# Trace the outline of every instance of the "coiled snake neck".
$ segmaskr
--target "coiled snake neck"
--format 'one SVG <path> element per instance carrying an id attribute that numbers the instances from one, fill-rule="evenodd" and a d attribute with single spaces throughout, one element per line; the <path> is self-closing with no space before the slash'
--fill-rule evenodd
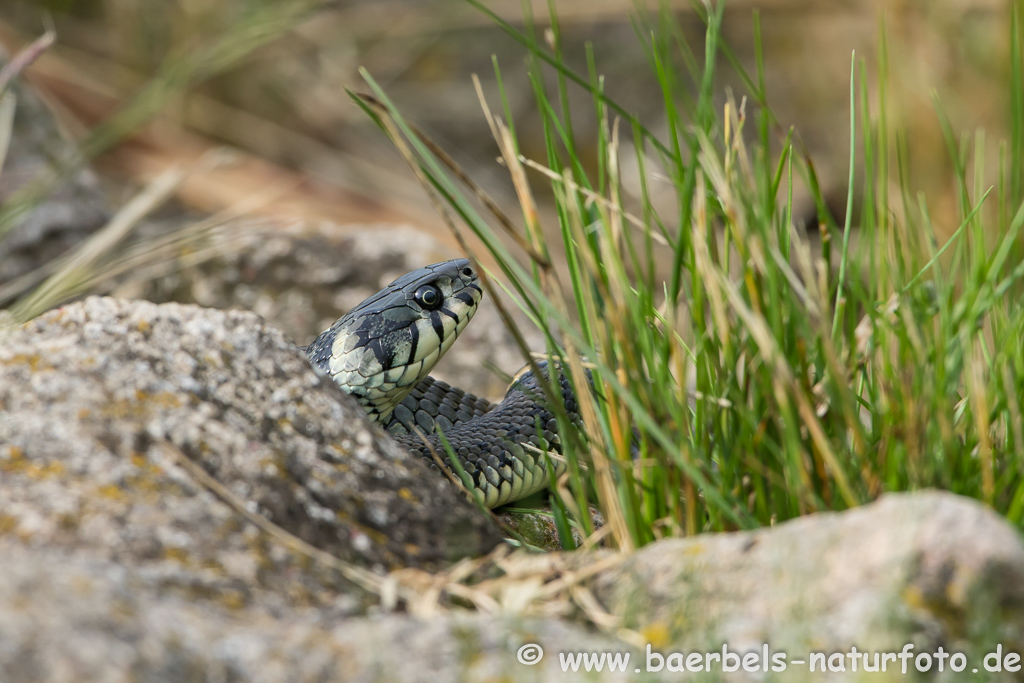
<path id="1" fill-rule="evenodd" d="M 465 474 L 462 482 L 487 506 L 493 508 L 528 496 L 546 487 L 550 480 L 544 451 L 561 452 L 555 416 L 544 404 L 538 378 L 529 372 L 519 375 L 497 405 L 427 376 L 438 360 L 452 345 L 477 310 L 483 293 L 475 270 L 466 258 L 429 265 L 402 276 L 357 306 L 322 333 L 305 351 L 315 371 L 331 378 L 363 406 L 371 420 L 379 423 L 403 446 L 436 466 L 432 449 L 453 473 L 437 431 L 442 431 Z M 578 422 L 577 400 L 566 377 L 560 373 L 561 394 L 569 418 Z M 560 459 L 550 459 L 559 475 L 566 467 Z M 541 371 L 548 372 L 548 364 L 540 362 Z"/>

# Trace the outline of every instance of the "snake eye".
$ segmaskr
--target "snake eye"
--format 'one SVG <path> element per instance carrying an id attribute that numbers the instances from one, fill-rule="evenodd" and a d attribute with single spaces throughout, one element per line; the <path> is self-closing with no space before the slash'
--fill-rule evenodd
<path id="1" fill-rule="evenodd" d="M 436 310 L 441 307 L 443 300 L 443 296 L 440 290 L 435 285 L 424 285 L 417 289 L 414 295 L 414 300 L 424 308 L 428 310 Z"/>

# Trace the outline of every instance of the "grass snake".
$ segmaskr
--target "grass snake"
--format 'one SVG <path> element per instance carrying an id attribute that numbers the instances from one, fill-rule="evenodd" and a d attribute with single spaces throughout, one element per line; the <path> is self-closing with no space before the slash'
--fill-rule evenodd
<path id="1" fill-rule="evenodd" d="M 566 469 L 563 460 L 544 458 L 543 451 L 560 453 L 557 419 L 542 400 L 543 392 L 533 372 L 519 374 L 497 406 L 427 375 L 473 317 L 484 294 L 475 270 L 466 258 L 429 265 L 404 275 L 336 321 L 306 348 L 307 358 L 318 373 L 331 378 L 362 405 L 371 420 L 378 423 L 409 451 L 428 460 L 436 468 L 432 449 L 453 473 L 437 431 L 442 431 L 464 473 L 463 482 L 485 505 L 492 508 L 524 498 L 546 487 L 550 480 L 547 463 L 553 463 L 556 477 Z M 560 389 L 568 417 L 579 423 L 577 401 L 567 378 L 559 372 Z M 549 372 L 549 363 L 538 364 L 543 373 Z"/>

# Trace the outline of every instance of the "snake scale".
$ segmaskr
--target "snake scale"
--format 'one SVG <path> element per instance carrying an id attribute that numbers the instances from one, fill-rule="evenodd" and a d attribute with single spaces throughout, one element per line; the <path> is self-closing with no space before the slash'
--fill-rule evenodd
<path id="1" fill-rule="evenodd" d="M 443 433 L 465 475 L 461 481 L 487 506 L 492 508 L 524 498 L 546 487 L 551 479 L 546 464 L 552 462 L 556 477 L 566 469 L 563 460 L 544 458 L 542 452 L 561 452 L 556 417 L 545 405 L 538 379 L 531 371 L 518 375 L 497 406 L 427 375 L 451 346 L 478 309 L 483 293 L 477 274 L 467 258 L 428 265 L 404 275 L 336 321 L 306 348 L 307 357 L 318 374 L 331 377 L 342 389 L 356 398 L 372 421 L 377 422 L 404 447 L 437 467 L 433 452 L 453 471 L 437 429 Z M 568 378 L 559 372 L 562 397 L 568 417 L 579 424 L 578 406 Z M 548 372 L 549 364 L 538 363 L 542 373 Z"/>

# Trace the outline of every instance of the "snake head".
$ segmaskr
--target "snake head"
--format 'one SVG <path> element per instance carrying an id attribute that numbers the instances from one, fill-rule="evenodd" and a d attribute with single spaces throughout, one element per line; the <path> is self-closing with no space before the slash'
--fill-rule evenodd
<path id="1" fill-rule="evenodd" d="M 433 367 L 452 344 L 475 313 L 483 294 L 476 271 L 468 259 L 457 259 L 426 266 L 400 277 L 375 295 L 364 301 L 322 333 L 307 349 L 308 360 L 319 374 L 330 376 L 344 390 L 357 398 L 373 421 L 381 421 L 387 418 L 394 408 Z"/>

